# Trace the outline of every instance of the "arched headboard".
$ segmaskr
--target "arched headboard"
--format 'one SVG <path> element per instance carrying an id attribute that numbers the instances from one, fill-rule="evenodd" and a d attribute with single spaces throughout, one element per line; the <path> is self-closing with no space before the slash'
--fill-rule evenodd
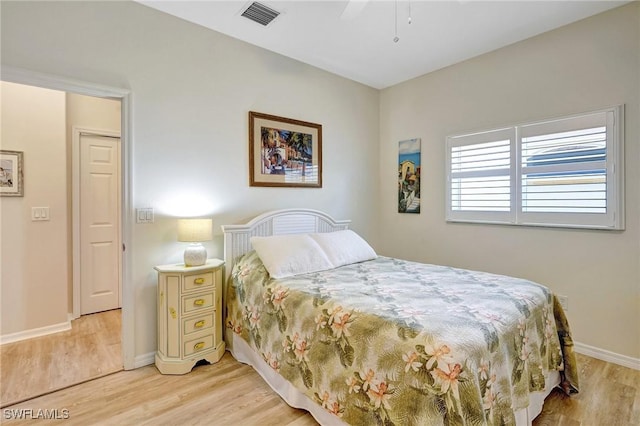
<path id="1" fill-rule="evenodd" d="M 256 217 L 245 224 L 239 225 L 225 225 L 221 226 L 224 236 L 224 255 L 226 274 L 227 279 L 236 261 L 243 255 L 252 249 L 250 238 L 254 236 L 266 236 L 290 234 L 330 232 L 348 229 L 351 220 L 336 220 L 324 212 L 310 209 L 285 209 L 281 210 L 270 211 Z"/>

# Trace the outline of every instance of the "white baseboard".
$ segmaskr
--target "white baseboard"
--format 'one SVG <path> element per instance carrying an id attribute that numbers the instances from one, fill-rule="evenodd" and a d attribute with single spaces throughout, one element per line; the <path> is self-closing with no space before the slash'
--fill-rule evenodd
<path id="1" fill-rule="evenodd" d="M 134 359 L 134 369 L 138 368 L 155 363 L 155 352 L 156 351 L 136 356 Z"/>
<path id="2" fill-rule="evenodd" d="M 60 332 L 67 331 L 71 329 L 71 321 L 69 320 L 62 323 L 52 325 L 18 332 L 0 336 L 0 344 L 5 344 L 47 335 Z"/>
<path id="3" fill-rule="evenodd" d="M 637 370 L 640 370 L 640 359 L 619 354 L 592 346 L 577 342 L 574 342 L 574 346 L 575 352 L 601 360 Z"/>
<path id="4" fill-rule="evenodd" d="M 578 353 L 601 360 L 637 370 L 640 370 L 640 359 L 619 354 L 578 342 L 574 342 L 574 350 Z M 67 322 L 56 324 L 49 326 L 18 332 L 0 336 L 0 345 L 60 332 L 71 330 L 71 315 Z M 155 351 L 136 356 L 134 360 L 134 369 L 155 363 Z"/>

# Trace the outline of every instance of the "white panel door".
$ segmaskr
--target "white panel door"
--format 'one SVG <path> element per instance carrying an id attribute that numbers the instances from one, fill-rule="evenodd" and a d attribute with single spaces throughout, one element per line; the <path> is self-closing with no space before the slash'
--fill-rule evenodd
<path id="1" fill-rule="evenodd" d="M 120 308 L 120 261 L 121 257 L 120 226 L 120 139 L 92 134 L 80 134 L 80 271 L 81 315 Z"/>

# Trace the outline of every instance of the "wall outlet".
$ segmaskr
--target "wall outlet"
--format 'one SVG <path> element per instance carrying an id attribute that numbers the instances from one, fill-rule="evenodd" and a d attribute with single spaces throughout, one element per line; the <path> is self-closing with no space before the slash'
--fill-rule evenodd
<path id="1" fill-rule="evenodd" d="M 562 307 L 564 311 L 568 311 L 568 296 L 560 295 L 558 295 L 558 300 Z"/>

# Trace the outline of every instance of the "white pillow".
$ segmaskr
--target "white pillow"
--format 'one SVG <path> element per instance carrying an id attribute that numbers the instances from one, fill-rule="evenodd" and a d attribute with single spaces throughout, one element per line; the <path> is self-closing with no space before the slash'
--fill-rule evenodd
<path id="1" fill-rule="evenodd" d="M 251 237 L 250 240 L 252 245 L 272 278 L 282 278 L 295 275 L 325 270 L 333 268 L 332 264 L 318 244 L 307 234 L 294 234 L 290 235 L 281 235 L 266 237 Z"/>
<path id="2" fill-rule="evenodd" d="M 375 259 L 377 255 L 373 248 L 361 237 L 353 231 L 349 230 L 343 230 L 326 233 L 319 233 L 309 234 L 311 238 L 317 242 L 334 268 L 354 263 Z"/>

